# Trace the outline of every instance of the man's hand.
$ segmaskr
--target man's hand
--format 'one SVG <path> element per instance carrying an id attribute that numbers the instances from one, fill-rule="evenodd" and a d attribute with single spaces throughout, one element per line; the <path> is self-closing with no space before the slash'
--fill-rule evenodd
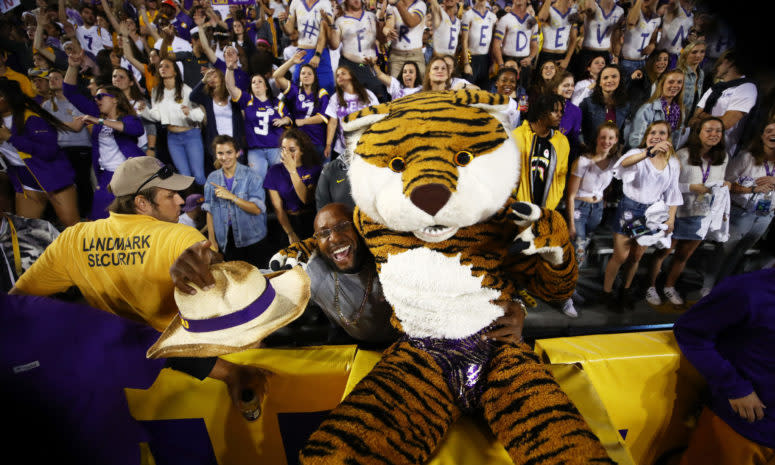
<path id="1" fill-rule="evenodd" d="M 525 308 L 520 302 L 510 301 L 494 301 L 492 302 L 504 309 L 504 315 L 496 320 L 493 324 L 496 328 L 481 336 L 482 338 L 501 342 L 505 342 L 517 344 L 523 341 L 522 334 L 524 320 L 526 315 Z"/>
<path id="2" fill-rule="evenodd" d="M 766 407 L 758 397 L 755 391 L 743 397 L 734 399 L 729 399 L 729 402 L 732 408 L 740 417 L 749 422 L 753 422 L 764 418 L 764 410 Z"/>
<path id="3" fill-rule="evenodd" d="M 210 265 L 214 263 L 218 263 L 223 261 L 223 257 L 218 253 L 211 250 L 211 241 L 202 241 L 187 248 L 176 260 L 170 268 L 170 275 L 175 286 L 178 290 L 187 294 L 192 295 L 196 294 L 196 290 L 187 284 L 190 282 L 202 289 L 207 290 L 214 286 L 215 282 L 210 270 Z"/>
<path id="4" fill-rule="evenodd" d="M 219 357 L 209 376 L 211 378 L 223 381 L 226 385 L 231 399 L 234 406 L 242 411 L 246 409 L 247 405 L 243 400 L 243 392 L 247 390 L 253 392 L 256 398 L 258 398 L 259 411 L 256 417 L 260 416 L 268 385 L 268 380 L 272 373 L 266 370 L 250 365 L 242 365 L 229 362 Z"/>
<path id="5" fill-rule="evenodd" d="M 318 56 L 313 56 L 308 63 L 310 66 L 316 69 L 317 69 L 318 66 L 320 61 L 320 57 Z"/>

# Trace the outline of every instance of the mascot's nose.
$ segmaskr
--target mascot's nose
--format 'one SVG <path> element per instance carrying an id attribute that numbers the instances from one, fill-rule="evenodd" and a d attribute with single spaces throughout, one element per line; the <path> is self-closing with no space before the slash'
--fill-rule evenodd
<path id="1" fill-rule="evenodd" d="M 449 199 L 451 195 L 450 190 L 444 185 L 435 183 L 431 183 L 417 187 L 411 191 L 410 199 L 413 204 L 433 217 L 440 209 L 442 209 Z"/>

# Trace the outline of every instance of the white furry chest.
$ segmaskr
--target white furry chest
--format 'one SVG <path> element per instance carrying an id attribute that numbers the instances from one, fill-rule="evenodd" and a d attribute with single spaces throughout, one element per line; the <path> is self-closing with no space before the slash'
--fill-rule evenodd
<path id="1" fill-rule="evenodd" d="M 461 338 L 474 334 L 487 326 L 503 314 L 502 308 L 489 302 L 499 297 L 499 291 L 482 287 L 482 277 L 473 276 L 470 265 L 461 264 L 460 255 L 450 257 L 426 248 L 418 248 L 391 256 L 381 266 L 380 279 L 386 299 L 392 306 L 406 334 L 413 337 Z"/>

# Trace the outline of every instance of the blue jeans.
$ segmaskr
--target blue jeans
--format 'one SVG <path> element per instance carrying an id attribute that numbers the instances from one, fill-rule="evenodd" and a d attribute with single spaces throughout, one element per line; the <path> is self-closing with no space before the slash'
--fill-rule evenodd
<path id="1" fill-rule="evenodd" d="M 621 59 L 619 65 L 622 71 L 622 75 L 623 79 L 629 79 L 633 72 L 644 67 L 645 65 L 645 60 L 633 60 Z"/>
<path id="2" fill-rule="evenodd" d="M 183 175 L 190 176 L 194 176 L 196 184 L 204 185 L 206 181 L 204 165 L 204 149 L 201 136 L 201 130 L 198 128 L 194 128 L 178 133 L 168 131 L 167 140 L 169 153 L 178 172 Z"/>
<path id="3" fill-rule="evenodd" d="M 252 148 L 248 150 L 247 158 L 248 160 L 248 165 L 253 173 L 263 182 L 264 178 L 265 178 L 268 167 L 281 162 L 281 152 L 279 148 Z"/>
<path id="4" fill-rule="evenodd" d="M 330 95 L 333 95 L 335 88 L 335 84 L 329 51 L 327 47 L 326 47 L 321 54 L 316 72 L 319 82 L 320 88 L 325 88 Z M 305 56 L 301 64 L 297 65 L 293 73 L 293 82 L 298 83 L 299 76 L 301 65 L 308 63 L 313 58 L 315 53 L 315 49 L 299 49 L 305 51 Z"/>
<path id="5" fill-rule="evenodd" d="M 733 205 L 730 212 L 729 233 L 729 240 L 723 244 L 719 253 L 714 254 L 711 260 L 708 272 L 704 275 L 704 282 L 703 287 L 711 287 L 726 277 L 735 273 L 746 251 L 754 245 L 766 233 L 772 219 L 773 215 L 759 216 L 752 212 L 748 212 L 740 207 Z"/>
<path id="6" fill-rule="evenodd" d="M 576 199 L 574 202 L 574 224 L 576 231 L 576 240 L 575 244 L 577 259 L 579 263 L 583 262 L 586 248 L 590 241 L 589 235 L 598 227 L 601 222 L 604 209 L 604 202 L 591 203 Z"/>

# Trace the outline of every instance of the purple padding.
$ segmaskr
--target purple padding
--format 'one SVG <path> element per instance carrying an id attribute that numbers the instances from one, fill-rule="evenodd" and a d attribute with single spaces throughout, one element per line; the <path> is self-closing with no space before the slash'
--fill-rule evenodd
<path id="1" fill-rule="evenodd" d="M 183 419 L 144 421 L 140 422 L 147 433 L 150 450 L 157 465 L 188 465 L 192 464 L 205 465 L 218 465 L 209 437 L 204 420 L 200 418 L 193 419 Z"/>
<path id="2" fill-rule="evenodd" d="M 140 460 L 139 443 L 147 440 L 144 431 L 129 413 L 124 388 L 148 389 L 164 366 L 166 359 L 148 360 L 145 356 L 146 349 L 158 338 L 159 333 L 149 327 L 91 307 L 31 296 L 11 296 L 0 294 L 0 406 L 5 424 L 3 439 L 10 454 L 18 454 L 23 460 L 9 463 L 61 463 L 137 465 Z"/>

